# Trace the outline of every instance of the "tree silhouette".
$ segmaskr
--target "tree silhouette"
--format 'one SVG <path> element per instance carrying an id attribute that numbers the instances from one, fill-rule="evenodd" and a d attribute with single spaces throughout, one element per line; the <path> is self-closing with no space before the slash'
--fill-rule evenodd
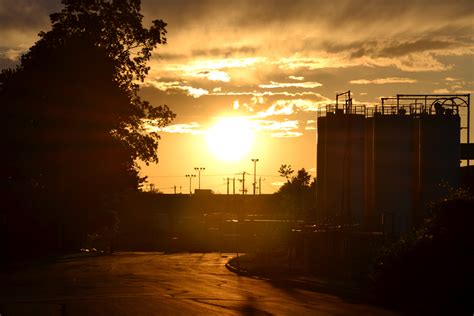
<path id="1" fill-rule="evenodd" d="M 123 194 L 137 189 L 141 181 L 135 161 L 139 159 L 148 162 L 158 162 L 157 150 L 159 134 L 147 132 L 145 123 L 161 127 L 167 125 L 175 115 L 165 106 L 154 107 L 139 97 L 137 81 L 144 80 L 148 70 L 146 63 L 156 45 L 165 43 L 165 23 L 158 20 L 148 30 L 141 26 L 140 1 L 115 1 L 111 2 L 88 0 L 78 1 L 64 0 L 65 9 L 51 16 L 52 31 L 40 34 L 41 38 L 21 59 L 21 64 L 15 69 L 3 70 L 0 76 L 0 105 L 6 120 L 1 127 L 2 143 L 1 185 L 6 198 L 6 207 L 2 213 L 1 229 L 7 248 L 30 247 L 32 242 L 40 241 L 42 248 L 75 248 L 88 232 L 98 231 L 104 224 L 104 220 L 118 205 Z"/>
<path id="2" fill-rule="evenodd" d="M 281 177 L 285 177 L 287 180 L 288 183 L 290 180 L 291 175 L 294 171 L 291 167 L 291 165 L 288 165 L 284 164 L 280 166 L 279 171 L 278 171 Z"/>
<path id="3" fill-rule="evenodd" d="M 293 172 L 290 165 L 281 165 L 279 172 L 280 174 L 287 177 L 287 182 L 282 185 L 277 193 L 282 196 L 286 204 L 287 209 L 292 210 L 294 216 L 303 217 L 301 216 L 307 217 L 312 216 L 311 210 L 315 208 L 316 202 L 316 178 L 311 183 L 311 175 L 303 168 L 298 171 L 296 176 L 290 177 Z"/>
<path id="4" fill-rule="evenodd" d="M 82 38 L 103 50 L 109 59 L 113 70 L 113 79 L 129 96 L 130 106 L 134 111 L 133 115 L 129 115 L 123 123 L 115 129 L 116 136 L 129 143 L 129 145 L 135 148 L 134 158 L 139 158 L 145 162 L 158 162 L 157 149 L 159 135 L 155 133 L 147 133 L 143 127 L 143 121 L 160 126 L 167 125 L 174 116 L 167 106 L 154 107 L 138 96 L 139 87 L 138 82 L 143 81 L 148 73 L 149 68 L 145 63 L 150 59 L 152 51 L 157 45 L 166 43 L 166 24 L 161 20 L 154 20 L 151 27 L 147 29 L 142 26 L 143 16 L 140 12 L 140 0 L 113 1 L 109 2 L 101 0 L 62 0 L 65 7 L 60 13 L 51 14 L 52 29 L 48 32 L 42 32 L 38 35 L 42 38 L 21 59 L 22 65 L 25 66 L 34 61 L 39 52 L 60 47 L 71 38 Z"/>

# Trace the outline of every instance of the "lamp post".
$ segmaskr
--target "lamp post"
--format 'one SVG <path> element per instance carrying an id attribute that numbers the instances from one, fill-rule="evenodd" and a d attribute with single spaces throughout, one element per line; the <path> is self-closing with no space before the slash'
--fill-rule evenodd
<path id="1" fill-rule="evenodd" d="M 199 191 L 201 189 L 200 184 L 200 177 L 201 171 L 203 171 L 206 169 L 203 167 L 195 167 L 194 170 L 196 170 L 198 173 L 198 187 Z"/>
<path id="2" fill-rule="evenodd" d="M 196 176 L 195 174 L 187 174 L 186 177 L 189 178 L 189 184 L 190 196 L 192 193 L 192 185 L 191 187 L 192 179 L 193 177 L 197 177 Z"/>
<path id="3" fill-rule="evenodd" d="M 253 190 L 253 195 L 257 194 L 256 193 L 256 163 L 260 160 L 255 158 L 256 159 L 251 159 L 251 160 L 254 164 L 254 173 Z"/>

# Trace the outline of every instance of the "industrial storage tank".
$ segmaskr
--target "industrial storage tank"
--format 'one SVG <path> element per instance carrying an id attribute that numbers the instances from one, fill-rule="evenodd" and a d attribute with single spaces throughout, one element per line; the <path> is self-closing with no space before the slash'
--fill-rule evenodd
<path id="1" fill-rule="evenodd" d="M 415 131 L 417 150 L 418 169 L 416 182 L 417 186 L 417 198 L 414 202 L 419 204 L 416 207 L 416 212 L 413 214 L 415 223 L 420 223 L 425 215 L 424 210 L 433 202 L 437 201 L 444 196 L 449 188 L 455 188 L 460 182 L 460 119 L 459 115 L 453 114 L 439 114 L 430 115 L 423 115 L 418 118 Z"/>
<path id="2" fill-rule="evenodd" d="M 396 234 L 406 231 L 412 226 L 411 217 L 413 210 L 412 198 L 414 190 L 415 169 L 416 165 L 415 156 L 415 144 L 413 134 L 414 121 L 412 117 L 403 112 L 399 113 L 387 115 L 377 114 L 373 117 L 373 132 L 372 136 L 373 146 L 372 161 L 367 163 L 371 166 L 373 174 L 373 187 L 366 188 L 373 191 L 374 201 L 374 216 L 379 217 L 384 231 Z"/>
<path id="3" fill-rule="evenodd" d="M 318 153 L 317 168 L 318 188 L 317 186 L 318 218 L 336 220 L 341 223 L 347 224 L 352 223 L 359 223 L 363 222 L 364 204 L 364 181 L 365 167 L 364 163 L 365 149 L 365 118 L 364 114 L 351 113 L 350 108 L 344 109 L 335 109 L 325 112 L 326 116 L 318 118 L 318 138 L 317 149 Z"/>
<path id="4" fill-rule="evenodd" d="M 382 107 L 374 107 L 371 112 L 366 108 L 361 112 L 354 111 L 349 91 L 349 98 L 345 108 L 326 108 L 325 116 L 318 117 L 317 171 L 318 187 L 317 211 L 320 219 L 327 218 L 335 219 L 338 224 L 359 224 L 361 229 L 399 235 L 407 231 L 421 222 L 430 203 L 436 201 L 447 193 L 447 188 L 459 186 L 461 131 L 467 131 L 467 143 L 469 143 L 470 95 L 399 95 L 395 98 L 382 98 Z M 460 115 L 460 107 L 463 107 L 465 115 Z"/>

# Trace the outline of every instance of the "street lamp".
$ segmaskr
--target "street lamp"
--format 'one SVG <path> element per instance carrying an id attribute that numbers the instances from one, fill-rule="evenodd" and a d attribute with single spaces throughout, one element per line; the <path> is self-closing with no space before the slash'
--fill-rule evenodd
<path id="1" fill-rule="evenodd" d="M 194 174 L 187 174 L 186 177 L 189 178 L 189 186 L 190 194 L 192 194 L 192 186 L 191 188 L 192 178 L 197 176 Z"/>
<path id="2" fill-rule="evenodd" d="M 196 170 L 198 173 L 198 187 L 199 191 L 201 189 L 200 184 L 200 177 L 201 171 L 203 171 L 206 169 L 203 167 L 195 167 L 194 170 Z"/>
<path id="3" fill-rule="evenodd" d="M 256 193 L 256 163 L 260 160 L 258 159 L 251 159 L 251 160 L 254 164 L 254 173 L 253 190 L 253 195 L 257 194 Z"/>

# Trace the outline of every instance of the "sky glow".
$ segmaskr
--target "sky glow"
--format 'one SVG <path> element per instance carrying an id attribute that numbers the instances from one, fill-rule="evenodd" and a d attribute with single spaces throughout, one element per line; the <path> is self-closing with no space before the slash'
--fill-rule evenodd
<path id="1" fill-rule="evenodd" d="M 323 105 L 334 102 L 336 92 L 353 91 L 354 102 L 370 105 L 376 105 L 382 96 L 392 96 L 398 93 L 474 93 L 474 1 L 398 1 L 333 1 L 303 0 L 254 1 L 172 0 L 161 1 L 141 0 L 145 24 L 158 17 L 168 23 L 167 45 L 156 49 L 150 62 L 150 73 L 141 87 L 141 96 L 153 104 L 167 104 L 178 116 L 171 126 L 158 130 L 149 122 L 148 130 L 159 132 L 162 138 L 159 148 L 160 164 L 142 167 L 142 172 L 157 189 L 170 194 L 174 185 L 186 187 L 186 174 L 192 173 L 196 166 L 207 167 L 201 175 L 202 187 L 225 193 L 225 177 L 234 177 L 237 173 L 253 171 L 252 158 L 258 158 L 257 175 L 265 179 L 262 183 L 262 193 L 274 192 L 282 180 L 277 171 L 281 164 L 291 164 L 295 171 L 304 167 L 315 175 L 317 130 L 316 125 L 317 111 Z M 0 8 L 0 68 L 13 67 L 24 52 L 38 39 L 37 32 L 49 30 L 48 14 L 61 10 L 60 0 L 1 0 Z M 235 117 L 245 118 L 235 122 Z"/>

